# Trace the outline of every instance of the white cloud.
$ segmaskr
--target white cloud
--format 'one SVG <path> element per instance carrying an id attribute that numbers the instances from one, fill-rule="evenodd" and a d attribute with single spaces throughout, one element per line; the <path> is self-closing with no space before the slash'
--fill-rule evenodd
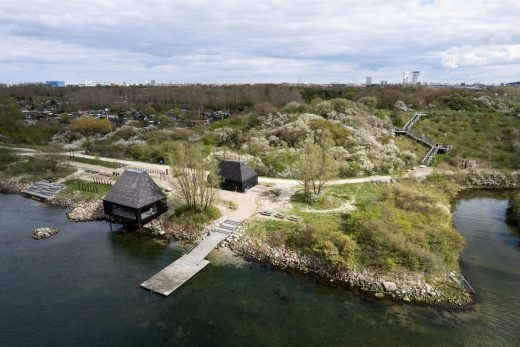
<path id="1" fill-rule="evenodd" d="M 362 81 L 367 73 L 376 79 L 399 81 L 402 71 L 421 69 L 423 80 L 451 80 L 478 75 L 484 81 L 498 81 L 502 76 L 494 65 L 508 65 L 511 73 L 520 73 L 518 61 L 520 2 L 505 0 L 490 1 L 448 0 L 427 1 L 421 0 L 368 0 L 364 1 L 330 0 L 321 2 L 306 0 L 279 1 L 209 0 L 184 1 L 176 0 L 75 0 L 58 2 L 47 0 L 1 0 L 0 8 L 0 81 L 15 82 L 38 78 L 47 79 L 62 78 L 70 81 L 80 79 L 141 81 L 149 79 L 195 82 L 252 81 L 295 81 L 299 79 L 316 82 Z"/>
<path id="2" fill-rule="evenodd" d="M 439 54 L 443 65 L 448 68 L 452 69 L 460 67 L 481 67 L 491 65 L 499 65 L 520 64 L 520 44 L 514 45 L 490 45 L 453 47 Z"/>

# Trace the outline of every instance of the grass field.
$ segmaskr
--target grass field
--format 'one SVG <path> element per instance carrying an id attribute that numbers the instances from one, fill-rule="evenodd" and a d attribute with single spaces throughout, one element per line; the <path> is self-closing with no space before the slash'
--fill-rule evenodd
<path id="1" fill-rule="evenodd" d="M 65 189 L 60 193 L 67 194 L 71 194 L 77 192 L 79 192 L 82 196 L 88 200 L 97 200 L 103 198 L 107 193 L 111 187 L 110 185 L 100 184 L 82 180 L 74 179 L 65 181 Z"/>
<path id="2" fill-rule="evenodd" d="M 92 165 L 96 165 L 105 167 L 110 168 L 120 168 L 124 165 L 117 163 L 111 162 L 98 159 L 87 158 L 81 157 L 70 157 L 69 160 L 71 161 L 83 163 Z"/>
<path id="3" fill-rule="evenodd" d="M 429 116 L 423 118 L 414 126 L 413 131 L 419 135 L 423 135 L 439 143 L 452 144 L 455 149 L 443 159 L 454 166 L 460 166 L 462 161 L 469 160 L 476 161 L 479 166 L 507 169 L 520 169 L 520 123 L 519 117 L 504 113 L 488 113 L 445 111 L 428 111 Z M 425 153 L 425 147 L 417 143 L 413 144 L 406 140 L 398 139 L 398 144 L 401 149 L 408 149 L 418 154 Z"/>

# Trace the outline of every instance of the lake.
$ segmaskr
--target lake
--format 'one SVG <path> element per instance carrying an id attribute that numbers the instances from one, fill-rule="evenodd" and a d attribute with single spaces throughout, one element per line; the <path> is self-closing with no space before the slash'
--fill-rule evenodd
<path id="1" fill-rule="evenodd" d="M 177 243 L 165 244 L 133 233 L 111 232 L 106 222 L 75 223 L 68 222 L 63 208 L 49 206 L 15 195 L 0 195 L 0 346 L 94 345 L 99 346 L 169 345 L 182 346 L 299 346 L 412 345 L 509 346 L 520 345 L 520 230 L 506 223 L 507 192 L 472 191 L 463 193 L 454 205 L 454 225 L 465 237 L 467 245 L 462 255 L 465 270 L 472 285 L 478 292 L 478 302 L 473 310 L 458 312 L 384 302 L 369 302 L 349 290 L 324 286 L 303 277 L 282 272 L 270 267 L 245 261 L 225 250 L 214 251 L 209 257 L 212 263 L 167 299 L 140 288 L 139 284 L 176 259 L 188 246 Z M 31 238 L 32 229 L 43 226 L 59 227 L 60 233 L 49 239 L 36 241 Z"/>

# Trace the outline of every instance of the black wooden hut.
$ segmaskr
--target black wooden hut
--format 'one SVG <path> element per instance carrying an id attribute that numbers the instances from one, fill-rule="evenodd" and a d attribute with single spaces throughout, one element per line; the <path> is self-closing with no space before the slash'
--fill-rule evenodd
<path id="1" fill-rule="evenodd" d="M 159 187 L 146 172 L 138 170 L 126 170 L 121 175 L 103 200 L 105 218 L 110 221 L 115 221 L 123 224 L 140 226 L 149 222 L 167 211 L 167 206 L 166 197 Z"/>
<path id="2" fill-rule="evenodd" d="M 222 178 L 221 188 L 227 190 L 240 192 L 244 192 L 258 184 L 258 174 L 247 166 L 245 163 L 238 161 L 232 161 L 224 160 L 219 163 L 219 168 L 220 174 Z"/>

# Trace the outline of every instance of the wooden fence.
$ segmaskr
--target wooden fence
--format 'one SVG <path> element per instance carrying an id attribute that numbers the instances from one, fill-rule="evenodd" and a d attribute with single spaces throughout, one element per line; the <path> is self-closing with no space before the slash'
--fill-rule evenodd
<path id="1" fill-rule="evenodd" d="M 96 184 L 92 184 L 88 182 L 80 181 L 78 181 L 78 189 L 84 191 L 92 192 L 94 193 L 98 193 L 98 188 Z"/>

